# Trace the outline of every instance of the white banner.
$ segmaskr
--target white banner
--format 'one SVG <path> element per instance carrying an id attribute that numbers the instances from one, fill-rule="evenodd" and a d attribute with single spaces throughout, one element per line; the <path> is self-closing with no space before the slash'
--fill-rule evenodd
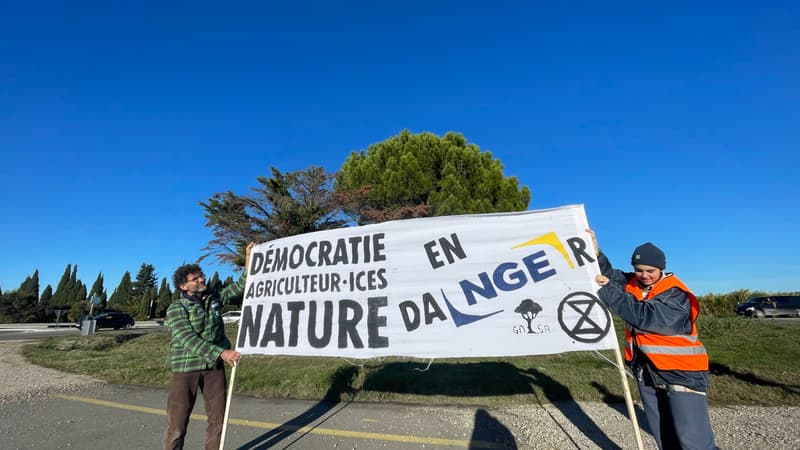
<path id="1" fill-rule="evenodd" d="M 598 271 L 583 205 L 516 213 L 450 216 L 397 221 L 306 234 L 259 244 L 252 251 L 236 348 L 244 354 L 297 355 L 360 358 L 399 356 L 426 358 L 534 355 L 598 349 L 612 349 L 617 345 L 609 313 L 597 298 L 594 278 Z"/>

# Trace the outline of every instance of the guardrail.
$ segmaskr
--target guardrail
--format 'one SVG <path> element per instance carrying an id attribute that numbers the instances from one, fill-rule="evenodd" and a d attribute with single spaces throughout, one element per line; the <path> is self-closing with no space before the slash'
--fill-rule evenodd
<path id="1" fill-rule="evenodd" d="M 59 323 L 22 323 L 0 324 L 0 329 L 37 329 L 60 328 L 71 328 L 75 327 L 74 322 L 61 322 Z M 134 328 L 155 328 L 164 326 L 164 322 L 162 318 L 157 320 L 137 321 Z"/>

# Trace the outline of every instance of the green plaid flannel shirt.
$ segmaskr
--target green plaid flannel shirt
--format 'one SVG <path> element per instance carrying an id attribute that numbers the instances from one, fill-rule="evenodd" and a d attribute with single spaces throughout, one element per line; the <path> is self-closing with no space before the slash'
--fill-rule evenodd
<path id="1" fill-rule="evenodd" d="M 244 290 L 246 279 L 244 275 L 235 283 L 223 290 L 221 294 L 211 293 L 202 298 L 205 308 L 182 294 L 180 298 L 172 302 L 166 311 L 166 322 L 172 337 L 170 344 L 169 363 L 172 372 L 189 372 L 210 369 L 217 366 L 222 351 L 231 348 L 231 344 L 225 333 L 225 328 L 221 316 L 222 303 L 227 303 L 230 298 L 241 294 Z"/>

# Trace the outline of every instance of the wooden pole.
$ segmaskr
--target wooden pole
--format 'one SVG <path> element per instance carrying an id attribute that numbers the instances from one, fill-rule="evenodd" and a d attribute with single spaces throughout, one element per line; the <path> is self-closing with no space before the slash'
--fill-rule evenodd
<path id="1" fill-rule="evenodd" d="M 619 347 L 615 345 L 614 350 L 616 362 L 621 378 L 625 397 L 626 404 L 632 424 L 638 450 L 643 450 L 643 442 L 633 401 L 627 378 L 621 353 Z M 614 330 L 615 340 L 616 342 L 616 331 L 612 324 L 612 330 Z"/>
<path id="2" fill-rule="evenodd" d="M 229 417 L 232 395 L 234 385 L 236 370 L 238 365 L 239 364 L 235 363 L 232 368 L 231 373 L 231 379 L 228 388 L 224 418 L 222 430 L 221 434 L 220 445 L 219 450 L 224 450 L 224 446 L 228 421 Z"/>

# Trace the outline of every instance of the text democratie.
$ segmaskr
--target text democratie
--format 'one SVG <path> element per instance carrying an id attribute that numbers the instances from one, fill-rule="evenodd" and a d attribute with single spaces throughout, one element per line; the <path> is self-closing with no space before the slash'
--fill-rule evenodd
<path id="1" fill-rule="evenodd" d="M 276 273 L 297 269 L 301 267 L 320 267 L 356 264 L 366 264 L 386 261 L 384 238 L 384 232 L 370 235 L 354 236 L 339 239 L 334 243 L 330 241 L 313 241 L 305 246 L 297 244 L 290 247 L 270 248 L 262 253 L 256 252 L 251 256 L 252 260 L 248 275 Z M 386 288 L 388 283 L 385 277 L 386 268 L 349 273 L 348 279 L 342 280 L 342 273 L 336 272 L 296 275 L 259 281 L 251 285 L 246 294 L 244 299 L 322 292 L 341 292 L 343 281 L 349 288 L 350 292 L 357 291 L 378 290 Z"/>

